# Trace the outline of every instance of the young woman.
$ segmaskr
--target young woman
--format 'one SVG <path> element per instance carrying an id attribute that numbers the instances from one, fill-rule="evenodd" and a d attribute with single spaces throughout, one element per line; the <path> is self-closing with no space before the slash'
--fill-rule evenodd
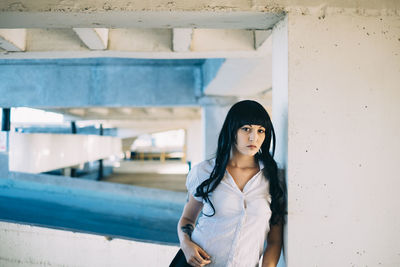
<path id="1" fill-rule="evenodd" d="M 194 167 L 188 175 L 186 184 L 189 196 L 178 224 L 178 233 L 181 247 L 187 262 L 191 266 L 208 266 L 221 267 L 238 266 L 249 267 L 258 266 L 261 256 L 263 255 L 262 267 L 276 266 L 280 255 L 282 244 L 282 230 L 286 208 L 284 183 L 278 179 L 278 172 L 277 165 L 273 158 L 275 146 L 275 133 L 269 115 L 263 107 L 255 101 L 246 100 L 237 103 L 230 108 L 219 136 L 216 158 L 202 162 Z M 201 210 L 201 214 L 196 227 L 196 220 Z M 267 241 L 267 246 L 264 250 L 264 242 Z"/>

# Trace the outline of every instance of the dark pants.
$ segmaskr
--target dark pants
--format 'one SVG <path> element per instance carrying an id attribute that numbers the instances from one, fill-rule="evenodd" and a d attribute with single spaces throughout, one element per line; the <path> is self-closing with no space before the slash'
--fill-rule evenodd
<path id="1" fill-rule="evenodd" d="M 182 249 L 180 249 L 174 258 L 169 266 L 170 267 L 192 267 L 187 262 L 183 252 Z"/>

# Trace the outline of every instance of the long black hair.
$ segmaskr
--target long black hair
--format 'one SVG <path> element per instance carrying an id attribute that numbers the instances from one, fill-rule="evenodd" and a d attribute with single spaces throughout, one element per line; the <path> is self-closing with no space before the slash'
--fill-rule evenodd
<path id="1" fill-rule="evenodd" d="M 226 117 L 219 136 L 215 164 L 209 178 L 200 184 L 196 190 L 195 196 L 203 198 L 210 205 L 213 210 L 213 214 L 209 215 L 203 214 L 210 217 L 215 214 L 215 209 L 209 198 L 209 194 L 214 191 L 221 181 L 225 174 L 226 168 L 229 161 L 232 147 L 236 142 L 238 129 L 244 125 L 262 125 L 265 129 L 265 138 L 260 151 L 262 153 L 256 153 L 255 159 L 262 161 L 264 165 L 263 174 L 269 182 L 269 191 L 272 200 L 270 206 L 272 213 L 269 223 L 273 225 L 285 222 L 286 206 L 286 188 L 284 178 L 278 175 L 278 169 L 277 164 L 273 158 L 275 151 L 275 147 L 276 139 L 274 129 L 270 117 L 265 109 L 258 102 L 250 100 L 245 100 L 236 103 L 230 109 Z"/>

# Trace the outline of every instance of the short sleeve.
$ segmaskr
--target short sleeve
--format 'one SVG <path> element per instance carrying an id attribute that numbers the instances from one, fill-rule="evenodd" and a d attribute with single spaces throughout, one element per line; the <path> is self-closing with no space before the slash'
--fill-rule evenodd
<path id="1" fill-rule="evenodd" d="M 188 191 L 188 193 L 192 195 L 197 201 L 201 202 L 203 201 L 202 197 L 199 197 L 195 196 L 196 191 L 197 187 L 201 184 L 198 169 L 199 169 L 198 166 L 194 166 L 191 171 L 188 173 L 186 183 L 186 187 Z"/>

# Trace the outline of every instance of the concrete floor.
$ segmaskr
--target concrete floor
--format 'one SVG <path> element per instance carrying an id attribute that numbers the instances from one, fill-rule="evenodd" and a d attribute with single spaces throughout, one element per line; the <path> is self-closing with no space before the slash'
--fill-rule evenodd
<path id="1" fill-rule="evenodd" d="M 113 174 L 101 180 L 105 182 L 117 183 L 140 186 L 151 188 L 155 188 L 174 191 L 181 192 L 186 192 L 185 182 L 186 180 L 186 174 L 170 174 L 148 173 L 113 173 Z"/>
<path id="2" fill-rule="evenodd" d="M 115 183 L 140 186 L 150 188 L 154 188 L 182 192 L 186 192 L 186 188 L 185 183 L 188 170 L 188 165 L 178 161 L 168 161 L 164 162 L 154 161 L 123 161 L 119 163 L 119 167 L 114 168 L 114 172 L 110 175 L 102 179 L 101 181 Z"/>

